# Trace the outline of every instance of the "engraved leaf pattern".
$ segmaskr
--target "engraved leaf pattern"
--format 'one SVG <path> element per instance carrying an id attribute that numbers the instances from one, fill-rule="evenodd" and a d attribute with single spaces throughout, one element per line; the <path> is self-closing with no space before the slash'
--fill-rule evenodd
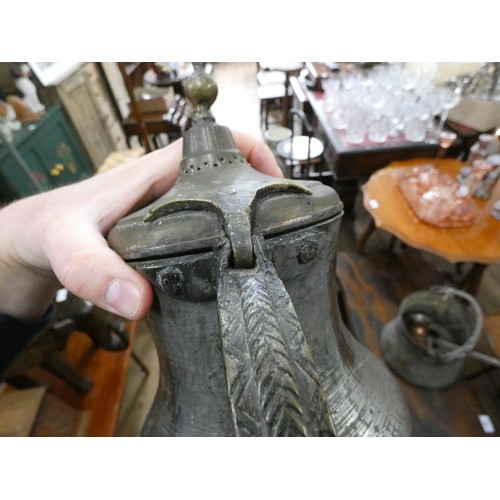
<path id="1" fill-rule="evenodd" d="M 270 435 L 288 436 L 293 435 L 307 435 L 307 430 L 303 420 L 303 412 L 298 389 L 290 362 L 287 350 L 280 331 L 280 326 L 275 317 L 272 304 L 262 279 L 250 278 L 242 282 L 241 295 L 242 307 L 248 335 L 247 340 L 256 377 L 258 392 L 265 418 L 270 430 Z"/>
<path id="2" fill-rule="evenodd" d="M 226 368 L 228 391 L 236 433 L 245 436 L 286 436 L 333 435 L 333 429 L 323 393 L 304 336 L 292 305 L 283 285 L 267 260 L 262 259 L 260 244 L 256 244 L 259 263 L 252 272 L 227 269 L 226 265 L 220 265 L 218 296 L 222 343 Z"/>

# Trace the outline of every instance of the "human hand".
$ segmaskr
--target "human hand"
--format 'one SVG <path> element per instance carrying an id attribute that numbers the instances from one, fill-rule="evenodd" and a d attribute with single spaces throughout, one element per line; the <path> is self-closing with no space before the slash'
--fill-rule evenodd
<path id="1" fill-rule="evenodd" d="M 130 319 L 140 319 L 148 312 L 152 302 L 152 290 L 147 280 L 120 258 L 107 244 L 105 236 L 118 220 L 163 195 L 176 181 L 182 154 L 182 139 L 164 148 L 153 152 L 139 159 L 81 182 L 19 200 L 0 210 L 0 312 L 19 318 L 43 316 L 61 285 L 72 293 L 104 309 Z M 268 146 L 246 134 L 232 131 L 236 144 L 249 163 L 262 172 L 282 178 L 282 174 Z"/>

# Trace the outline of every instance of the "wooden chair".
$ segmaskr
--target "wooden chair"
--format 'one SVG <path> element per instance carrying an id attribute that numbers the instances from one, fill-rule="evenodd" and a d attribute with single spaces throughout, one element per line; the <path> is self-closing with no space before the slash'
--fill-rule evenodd
<path id="1" fill-rule="evenodd" d="M 285 96 L 290 93 L 288 89 L 288 79 L 286 71 L 275 70 L 257 63 L 257 84 L 258 82 L 257 93 L 260 104 L 261 128 L 264 133 L 272 124 L 282 125 L 285 120 L 283 113 Z"/>
<path id="2" fill-rule="evenodd" d="M 189 126 L 189 120 L 191 109 L 189 104 L 183 96 L 176 95 L 173 102 L 166 112 L 163 110 L 143 113 L 136 98 L 133 84 L 127 73 L 126 67 L 124 63 L 118 63 L 125 84 L 130 98 L 131 112 L 122 122 L 122 127 L 126 136 L 129 147 L 131 146 L 130 141 L 132 137 L 138 137 L 140 142 L 145 149 L 147 153 L 159 148 L 180 137 L 185 129 Z"/>
<path id="3" fill-rule="evenodd" d="M 257 89 L 257 94 L 260 105 L 260 123 L 262 131 L 264 131 L 268 129 L 271 124 L 281 124 L 283 120 L 282 114 L 283 106 L 283 101 L 285 94 L 285 85 L 281 83 L 269 85 L 260 85 Z"/>
<path id="4" fill-rule="evenodd" d="M 54 319 L 40 331 L 34 339 L 19 355 L 8 368 L 6 375 L 7 382 L 15 387 L 30 387 L 39 385 L 29 375 L 30 370 L 39 367 L 49 372 L 64 381 L 72 387 L 80 394 L 86 394 L 93 388 L 92 380 L 70 363 L 62 352 L 67 347 L 70 337 L 76 332 L 83 333 L 91 339 L 94 352 L 100 349 L 111 352 L 124 351 L 128 349 L 130 344 L 130 333 L 125 326 L 124 319 L 95 307 L 88 302 L 68 293 L 66 299 L 56 303 L 56 314 Z M 131 356 L 145 373 L 149 373 L 148 369 L 132 348 Z"/>
<path id="5" fill-rule="evenodd" d="M 286 73 L 282 71 L 275 71 L 271 70 L 259 69 L 257 73 L 257 81 L 260 86 L 264 86 L 280 84 L 284 85 L 286 81 Z"/>

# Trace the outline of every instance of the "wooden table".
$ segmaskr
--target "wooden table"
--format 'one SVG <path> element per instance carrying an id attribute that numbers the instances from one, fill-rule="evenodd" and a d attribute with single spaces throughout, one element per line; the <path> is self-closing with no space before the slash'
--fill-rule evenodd
<path id="1" fill-rule="evenodd" d="M 304 109 L 312 124 L 314 131 L 314 135 L 323 141 L 325 146 L 324 158 L 334 177 L 334 186 L 342 200 L 346 211 L 350 211 L 353 207 L 358 190 L 359 182 L 367 179 L 372 173 L 393 161 L 425 157 L 434 158 L 438 148 L 438 143 L 432 144 L 424 142 L 408 142 L 401 133 L 381 144 L 376 144 L 367 140 L 363 143 L 358 145 L 350 144 L 345 140 L 345 131 L 334 129 L 330 122 L 330 112 L 325 111 L 324 100 L 324 91 L 309 89 L 304 80 L 299 78 L 296 82 L 292 82 L 292 88 L 297 89 L 297 83 L 303 93 L 294 93 L 299 101 L 305 97 Z M 448 152 L 453 154 L 461 144 L 458 139 Z"/>
<path id="2" fill-rule="evenodd" d="M 180 70 L 175 73 L 169 74 L 161 74 L 154 71 L 154 69 L 148 69 L 144 74 L 143 80 L 145 84 L 154 87 L 172 87 L 175 93 L 184 96 L 183 82 L 191 75 L 193 70 L 191 66 L 189 65 L 188 69 L 181 68 Z"/>
<path id="3" fill-rule="evenodd" d="M 364 208 L 371 214 L 373 220 L 358 240 L 358 251 L 362 252 L 367 239 L 375 227 L 386 230 L 411 247 L 434 254 L 451 263 L 474 263 L 473 268 L 465 278 L 461 286 L 472 294 L 476 291 L 482 274 L 488 264 L 500 263 L 500 221 L 494 219 L 490 214 L 493 202 L 500 198 L 500 183 L 496 187 L 493 195 L 488 201 L 476 200 L 480 208 L 480 214 L 476 222 L 469 226 L 454 228 L 441 228 L 422 221 L 415 215 L 397 186 L 398 177 L 414 167 L 432 164 L 432 160 L 417 159 L 413 160 L 393 162 L 386 167 L 372 174 L 368 182 L 362 186 Z M 439 162 L 439 169 L 455 178 L 459 170 L 465 164 L 446 157 Z"/>

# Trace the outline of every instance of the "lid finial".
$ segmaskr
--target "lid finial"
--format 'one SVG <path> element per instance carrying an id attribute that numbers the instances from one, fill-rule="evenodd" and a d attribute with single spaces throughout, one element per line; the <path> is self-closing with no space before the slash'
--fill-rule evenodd
<path id="1" fill-rule="evenodd" d="M 192 74 L 183 84 L 184 91 L 186 96 L 193 105 L 194 111 L 191 118 L 194 124 L 204 121 L 210 121 L 214 122 L 215 118 L 210 110 L 211 105 L 215 102 L 218 94 L 218 88 L 216 82 L 210 75 L 206 73 L 204 63 L 193 63 L 194 71 Z"/>

